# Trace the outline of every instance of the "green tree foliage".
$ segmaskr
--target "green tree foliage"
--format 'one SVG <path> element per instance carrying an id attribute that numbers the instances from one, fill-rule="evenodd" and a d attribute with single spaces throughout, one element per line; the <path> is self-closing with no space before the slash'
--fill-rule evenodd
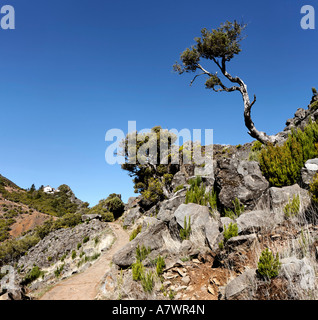
<path id="1" fill-rule="evenodd" d="M 88 213 L 91 214 L 100 214 L 102 217 L 103 221 L 111 222 L 118 218 L 123 214 L 124 210 L 124 204 L 122 200 L 121 201 L 121 196 L 114 193 L 112 194 L 111 194 L 105 199 L 100 200 L 98 204 L 90 209 Z"/>
<path id="2" fill-rule="evenodd" d="M 311 122 L 305 127 L 304 131 L 299 130 L 293 130 L 286 141 L 283 145 L 269 145 L 265 148 L 261 150 L 259 158 L 261 170 L 263 174 L 272 185 L 278 187 L 286 186 L 294 184 L 298 181 L 300 177 L 301 169 L 307 160 L 318 156 L 317 141 L 318 143 L 318 124 L 315 122 Z"/>
<path id="3" fill-rule="evenodd" d="M 270 279 L 275 277 L 278 276 L 281 264 L 279 260 L 279 257 L 277 252 L 276 257 L 274 257 L 273 253 L 267 248 L 263 250 L 259 259 L 257 273 L 262 277 L 266 279 Z"/>
<path id="4" fill-rule="evenodd" d="M 128 134 L 122 144 L 123 153 L 125 158 L 125 163 L 121 166 L 123 170 L 126 170 L 133 179 L 135 193 L 141 193 L 147 202 L 147 204 L 151 206 L 164 199 L 166 194 L 170 192 L 170 184 L 174 174 L 178 171 L 178 164 L 171 164 L 171 145 L 176 141 L 177 136 L 171 133 L 167 130 L 163 130 L 160 126 L 156 126 L 146 133 L 138 133 L 136 132 Z"/>
<path id="5" fill-rule="evenodd" d="M 137 244 L 136 253 L 136 259 L 139 261 L 143 261 L 148 255 L 151 252 L 151 248 L 150 247 L 146 248 L 143 244 L 141 247 L 138 245 Z"/>
<path id="6" fill-rule="evenodd" d="M 181 55 L 180 57 L 182 64 L 176 63 L 173 69 L 181 74 L 185 72 L 193 72 L 200 68 L 199 63 L 201 58 L 212 60 L 221 59 L 228 63 L 233 57 L 241 52 L 240 43 L 242 39 L 242 33 L 246 25 L 239 24 L 237 21 L 231 22 L 227 21 L 218 28 L 210 31 L 205 28 L 201 30 L 201 38 L 195 38 L 196 44 L 191 47 L 186 49 Z M 213 75 L 206 81 L 206 88 L 214 88 L 220 84 L 220 80 L 217 75 Z"/>

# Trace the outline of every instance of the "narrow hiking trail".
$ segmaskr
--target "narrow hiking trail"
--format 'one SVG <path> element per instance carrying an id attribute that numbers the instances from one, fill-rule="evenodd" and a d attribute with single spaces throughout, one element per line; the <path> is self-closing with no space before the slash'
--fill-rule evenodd
<path id="1" fill-rule="evenodd" d="M 101 255 L 101 256 L 93 265 L 83 272 L 64 280 L 57 284 L 43 295 L 39 300 L 94 300 L 98 292 L 101 280 L 105 274 L 110 268 L 110 263 L 114 254 L 122 247 L 129 242 L 129 234 L 117 223 L 109 223 L 109 225 L 112 229 L 115 235 L 116 239 L 110 250 Z"/>

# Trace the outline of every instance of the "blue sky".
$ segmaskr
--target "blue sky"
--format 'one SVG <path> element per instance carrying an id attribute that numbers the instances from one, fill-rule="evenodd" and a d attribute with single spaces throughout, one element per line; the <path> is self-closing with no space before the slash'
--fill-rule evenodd
<path id="1" fill-rule="evenodd" d="M 5 3 L 0 0 L 0 6 L 7 4 L 14 6 L 16 13 L 16 30 L 0 30 L 0 102 L 1 117 L 0 136 L 0 173 L 24 188 L 28 188 L 33 182 L 38 188 L 41 184 L 56 187 L 64 183 L 68 184 L 79 198 L 93 205 L 113 192 L 122 194 L 124 202 L 130 196 L 134 196 L 131 178 L 117 165 L 111 166 L 105 162 L 105 150 L 110 143 L 105 142 L 105 131 L 116 127 L 126 132 L 129 119 L 136 121 L 138 130 L 161 124 L 162 128 L 214 129 L 214 143 L 229 144 L 241 144 L 252 141 L 244 125 L 242 97 L 237 93 L 214 93 L 204 88 L 204 80 L 200 79 L 190 88 L 191 75 L 180 76 L 172 72 L 172 66 L 183 50 L 193 44 L 194 37 L 199 36 L 202 28 L 215 28 L 227 20 L 242 20 L 248 24 L 247 37 L 242 43 L 242 53 L 227 66 L 231 74 L 240 76 L 247 85 L 251 96 L 255 93 L 258 99 L 252 111 L 252 116 L 257 128 L 270 134 L 275 134 L 284 128 L 286 119 L 291 118 L 296 110 L 301 107 L 306 108 L 311 98 L 311 87 L 317 86 L 317 66 L 318 31 L 300 29 L 301 7 L 306 4 L 313 5 L 318 15 L 318 3 L 312 0 L 248 1 L 190 1 L 186 0 L 162 1 L 54 0 L 9 0 Z M 212 72 L 217 71 L 213 65 L 204 64 Z"/>

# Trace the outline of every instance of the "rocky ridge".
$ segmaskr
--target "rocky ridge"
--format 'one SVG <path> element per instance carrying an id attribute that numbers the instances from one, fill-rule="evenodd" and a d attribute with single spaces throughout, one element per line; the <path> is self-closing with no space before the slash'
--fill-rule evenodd
<path id="1" fill-rule="evenodd" d="M 316 210 L 308 193 L 309 185 L 318 169 L 318 159 L 309 159 L 302 169 L 301 180 L 295 185 L 280 188 L 272 187 L 263 176 L 257 162 L 248 160 L 252 144 L 248 143 L 242 146 L 227 146 L 215 145 L 213 152 L 213 171 L 201 179 L 207 190 L 216 190 L 218 197 L 218 208 L 185 202 L 189 181 L 194 175 L 195 167 L 183 166 L 174 176 L 171 183 L 173 189 L 182 185 L 181 189 L 172 193 L 169 198 L 148 209 L 142 206 L 142 196 L 130 198 L 125 206 L 125 212 L 119 220 L 126 231 L 132 233 L 137 230 L 136 235 L 132 240 L 113 255 L 111 268 L 105 275 L 99 291 L 98 299 L 159 299 L 194 300 L 199 299 L 220 300 L 299 299 L 318 298 L 317 276 L 318 266 L 318 231 Z M 25 275 L 36 265 L 46 272 L 43 277 L 33 282 L 28 288 L 31 293 L 57 281 L 55 270 L 60 271 L 61 279 L 89 267 L 89 263 L 80 265 L 82 251 L 87 257 L 106 251 L 113 241 L 113 237 L 106 223 L 99 221 L 100 216 L 96 215 L 84 216 L 85 223 L 69 229 L 56 230 L 48 235 L 19 260 L 18 265 L 20 274 Z M 267 247 L 280 257 L 281 266 L 279 276 L 269 281 L 264 281 L 257 272 L 257 265 L 261 253 Z M 279 134 L 282 143 L 294 127 L 302 128 L 310 119 L 315 120 L 318 116 L 317 110 L 309 109 L 298 109 L 293 119 L 287 121 L 285 130 Z M 148 274 L 153 276 L 153 287 L 151 291 L 145 289 L 142 282 L 133 280 L 132 266 L 137 260 L 137 254 L 144 247 L 145 253 L 142 263 Z M 299 198 L 299 214 L 287 215 L 284 209 L 294 196 Z M 240 214 L 226 217 L 221 214 L 225 208 L 235 210 L 235 198 L 244 208 Z M 225 231 L 232 224 L 236 224 L 238 228 L 237 236 L 225 239 Z M 6 298 L 25 298 L 24 288 L 11 292 L 6 292 Z M 160 257 L 164 258 L 165 264 L 160 274 L 156 276 L 156 265 Z M 186 238 L 181 237 L 180 231 L 185 228 L 188 220 L 191 225 L 191 230 Z M 95 240 L 97 236 L 101 242 L 96 246 Z M 89 237 L 88 241 L 84 243 L 84 237 Z"/>
<path id="2" fill-rule="evenodd" d="M 101 299 L 181 299 L 227 299 L 299 299 L 318 298 L 317 284 L 318 230 L 316 223 L 316 212 L 308 191 L 309 184 L 318 169 L 318 159 L 308 160 L 302 170 L 301 180 L 295 185 L 280 188 L 272 187 L 261 173 L 258 162 L 248 160 L 251 143 L 243 146 L 214 146 L 214 172 L 201 178 L 209 191 L 212 187 L 218 192 L 218 210 L 192 203 L 185 204 L 185 196 L 192 170 L 181 168 L 172 181 L 173 186 L 184 185 L 182 189 L 152 209 L 145 211 L 139 203 L 140 197 L 129 199 L 122 220 L 123 225 L 131 232 L 140 226 L 141 232 L 128 244 L 116 253 L 113 258 L 114 266 L 108 274 L 102 290 Z M 150 251 L 143 265 L 149 270 L 155 270 L 155 260 L 160 256 L 165 257 L 166 265 L 162 275 L 154 280 L 154 290 L 146 294 L 140 282 L 132 280 L 132 264 L 136 262 L 136 250 L 143 246 Z M 257 273 L 258 261 L 261 253 L 266 247 L 280 256 L 281 266 L 279 276 L 269 281 L 264 281 Z M 279 134 L 282 143 L 294 127 L 303 128 L 311 119 L 315 121 L 318 117 L 318 112 L 309 106 L 308 110 L 298 109 L 293 119 L 287 121 L 285 130 Z M 220 216 L 223 208 L 234 208 L 234 199 L 238 199 L 244 207 L 244 212 L 232 218 Z M 300 197 L 299 213 L 295 215 L 287 215 L 284 209 L 293 197 Z M 226 241 L 224 237 L 224 230 L 231 224 L 238 224 L 238 235 Z M 185 240 L 180 237 L 180 230 L 185 228 L 185 223 L 190 217 L 191 231 L 189 238 Z"/>

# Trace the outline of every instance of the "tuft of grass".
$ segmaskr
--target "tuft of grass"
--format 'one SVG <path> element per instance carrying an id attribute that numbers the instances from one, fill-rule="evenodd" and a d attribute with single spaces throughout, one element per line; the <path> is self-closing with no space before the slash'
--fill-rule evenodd
<path id="1" fill-rule="evenodd" d="M 293 197 L 293 198 L 289 200 L 289 201 L 284 208 L 284 210 L 283 210 L 286 217 L 289 217 L 294 216 L 299 214 L 300 208 L 300 199 L 299 195 L 295 196 L 294 194 Z"/>
<path id="2" fill-rule="evenodd" d="M 238 227 L 236 223 L 230 223 L 227 228 L 225 224 L 224 227 L 224 233 L 223 231 L 224 240 L 225 242 L 229 240 L 229 239 L 233 237 L 238 236 Z"/>
<path id="3" fill-rule="evenodd" d="M 186 217 L 184 217 L 184 228 L 181 229 L 179 235 L 180 233 L 180 237 L 182 241 L 185 240 L 189 240 L 191 231 L 191 218 L 189 215 L 188 223 Z"/>
<path id="4" fill-rule="evenodd" d="M 141 232 L 142 226 L 140 225 L 138 225 L 136 229 L 133 230 L 129 238 L 129 241 L 131 241 L 136 238 L 137 235 Z"/>

